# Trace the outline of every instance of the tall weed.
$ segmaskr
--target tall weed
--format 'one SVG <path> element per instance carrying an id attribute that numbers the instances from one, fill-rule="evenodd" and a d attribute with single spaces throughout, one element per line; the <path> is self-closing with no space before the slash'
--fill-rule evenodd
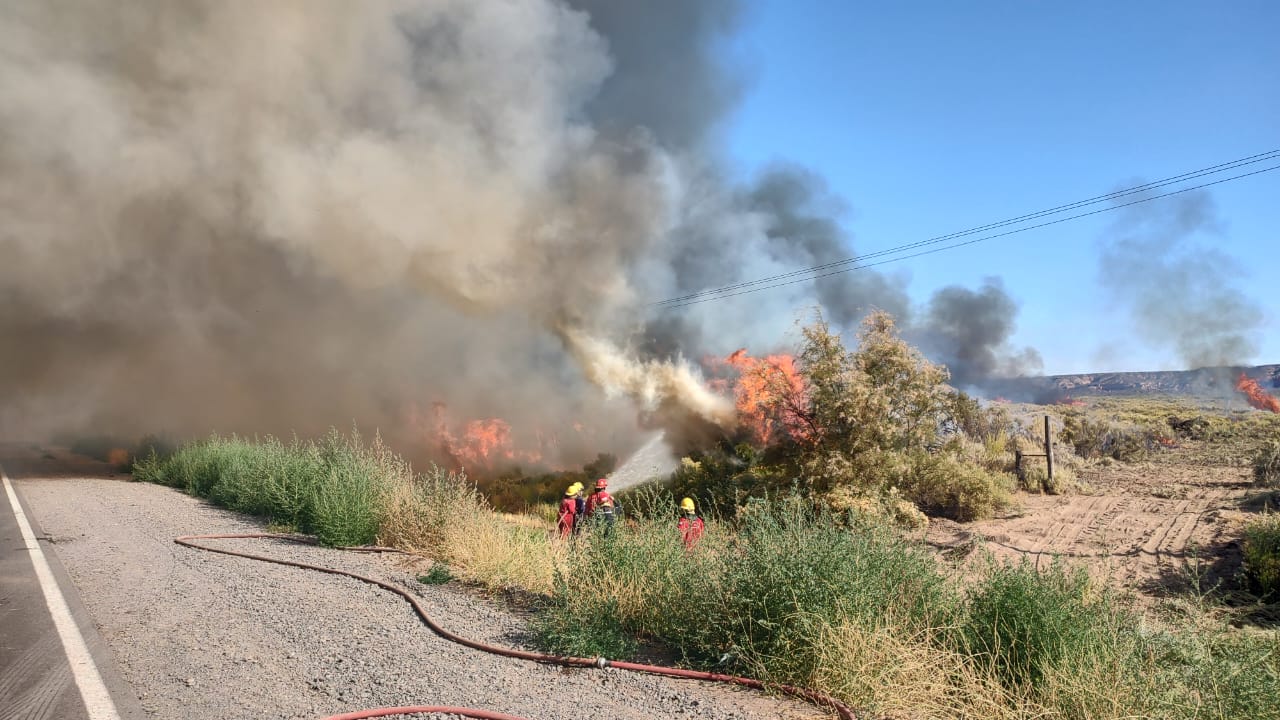
<path id="1" fill-rule="evenodd" d="M 1264 487 L 1280 487 L 1280 441 L 1272 440 L 1260 447 L 1252 459 L 1252 466 L 1255 483 Z"/>
<path id="2" fill-rule="evenodd" d="M 1244 573 L 1253 589 L 1260 597 L 1269 598 L 1280 595 L 1280 514 L 1267 513 L 1249 522 L 1244 529 L 1242 546 Z"/>
<path id="3" fill-rule="evenodd" d="M 1094 592 L 1086 571 L 1081 568 L 1073 569 L 1056 562 L 1042 572 L 1025 560 L 1017 564 L 992 566 L 986 578 L 971 592 L 966 621 L 962 627 L 960 647 L 988 666 L 1009 687 L 1034 687 L 1066 663 L 1084 662 L 1100 654 L 1105 655 L 1114 651 L 1111 641 L 1117 628 L 1129 619 L 1115 607 L 1108 597 Z"/>

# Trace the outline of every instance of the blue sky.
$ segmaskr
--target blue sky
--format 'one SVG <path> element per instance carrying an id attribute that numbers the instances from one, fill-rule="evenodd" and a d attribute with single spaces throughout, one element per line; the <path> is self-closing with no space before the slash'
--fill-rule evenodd
<path id="1" fill-rule="evenodd" d="M 819 171 L 850 208 L 844 220 L 857 252 L 865 253 L 993 222 L 1280 147 L 1280 3 L 1262 0 L 1243 2 L 821 2 L 817 0 L 753 1 L 728 53 L 749 73 L 743 103 L 730 122 L 728 153 L 747 175 L 775 161 L 795 162 Z M 1135 340 L 1130 319 L 1099 288 L 1097 250 L 1115 218 L 1105 214 L 882 267 L 884 271 L 909 274 L 912 296 L 921 301 L 939 287 L 956 283 L 976 288 L 986 276 L 999 275 L 1021 307 L 1015 344 L 1037 347 L 1049 373 L 1179 368 L 1174 351 Z M 1265 312 L 1254 363 L 1280 363 L 1280 275 L 1280 170 L 1211 188 L 1221 231 L 1193 238 L 1239 260 L 1245 272 L 1237 286 Z"/>

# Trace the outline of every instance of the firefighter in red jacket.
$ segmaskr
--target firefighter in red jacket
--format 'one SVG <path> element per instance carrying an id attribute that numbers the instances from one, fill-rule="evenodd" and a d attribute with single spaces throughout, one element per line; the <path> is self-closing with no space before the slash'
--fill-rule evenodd
<path id="1" fill-rule="evenodd" d="M 694 501 L 686 496 L 680 503 L 681 513 L 677 528 L 687 549 L 691 549 L 698 541 L 703 534 L 704 522 L 696 513 Z"/>
<path id="2" fill-rule="evenodd" d="M 559 509 L 558 522 L 559 535 L 562 539 L 570 536 L 574 529 L 577 517 L 578 496 L 582 489 L 582 483 L 573 483 L 566 490 Z"/>
<path id="3" fill-rule="evenodd" d="M 602 526 L 603 530 L 607 532 L 611 530 L 617 513 L 617 505 L 615 500 L 607 491 L 607 479 L 601 478 L 595 482 L 595 490 L 587 500 L 585 510 L 587 518 Z"/>

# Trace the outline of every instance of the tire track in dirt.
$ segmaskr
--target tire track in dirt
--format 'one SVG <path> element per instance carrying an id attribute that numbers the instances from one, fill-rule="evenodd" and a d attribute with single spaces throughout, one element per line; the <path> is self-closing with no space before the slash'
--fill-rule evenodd
<path id="1" fill-rule="evenodd" d="M 1220 561 L 1239 532 L 1231 518 L 1249 491 L 1249 480 L 1236 469 L 1165 465 L 1107 467 L 1089 480 L 1099 494 L 1059 496 L 1023 495 L 1021 513 L 1008 517 L 960 525 L 943 521 L 932 524 L 924 539 L 942 550 L 971 546 L 986 549 L 998 560 L 1015 561 L 1026 557 L 1042 568 L 1047 559 L 1059 557 L 1086 564 L 1094 572 L 1133 587 L 1150 589 L 1187 573 L 1186 565 L 1203 553 Z"/>

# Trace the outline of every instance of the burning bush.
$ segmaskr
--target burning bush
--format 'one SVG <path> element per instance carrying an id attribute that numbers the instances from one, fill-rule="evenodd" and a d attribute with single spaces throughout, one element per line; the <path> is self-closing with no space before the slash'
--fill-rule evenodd
<path id="1" fill-rule="evenodd" d="M 163 457 L 170 455 L 175 451 L 173 442 L 155 435 L 147 435 L 135 442 L 108 435 L 92 435 L 88 436 L 60 437 L 56 439 L 68 445 L 71 452 L 105 462 L 122 472 L 129 472 L 135 461 L 146 458 L 153 452 Z"/>
<path id="2" fill-rule="evenodd" d="M 993 447 L 1003 447 L 1011 424 L 1003 409 L 984 409 L 975 400 L 946 388 L 947 370 L 930 362 L 897 335 L 892 317 L 879 311 L 865 319 L 856 350 L 849 351 L 821 318 L 803 330 L 803 342 L 796 357 L 777 355 L 760 360 L 736 352 L 724 364 L 741 372 L 734 392 L 747 429 L 711 448 L 691 455 L 675 477 L 676 490 L 708 499 L 723 510 L 738 504 L 743 498 L 787 490 L 794 485 L 834 506 L 870 504 L 883 509 L 907 500 L 927 511 L 967 520 L 984 517 L 1008 502 L 1007 480 L 999 470 L 987 470 L 964 454 L 964 443 L 946 441 L 947 436 L 966 436 Z M 892 488 L 900 489 L 901 496 L 888 497 Z"/>
<path id="3" fill-rule="evenodd" d="M 495 475 L 474 477 L 476 486 L 493 508 L 507 512 L 526 512 L 541 505 L 558 503 L 566 487 L 575 482 L 588 484 L 598 478 L 608 476 L 617 467 L 617 457 L 607 453 L 598 453 L 595 459 L 583 465 L 581 470 L 546 471 L 529 474 L 521 467 L 513 467 Z"/>

